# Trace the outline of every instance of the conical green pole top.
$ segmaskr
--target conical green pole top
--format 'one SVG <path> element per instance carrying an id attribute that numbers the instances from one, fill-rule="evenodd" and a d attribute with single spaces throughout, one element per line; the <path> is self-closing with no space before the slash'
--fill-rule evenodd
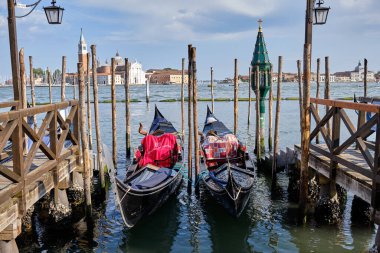
<path id="1" fill-rule="evenodd" d="M 263 34 L 262 28 L 262 24 L 263 20 L 259 19 L 259 28 L 256 41 L 255 48 L 252 59 L 251 64 L 253 71 L 258 65 L 260 66 L 260 70 L 263 70 L 270 69 L 270 62 Z"/>

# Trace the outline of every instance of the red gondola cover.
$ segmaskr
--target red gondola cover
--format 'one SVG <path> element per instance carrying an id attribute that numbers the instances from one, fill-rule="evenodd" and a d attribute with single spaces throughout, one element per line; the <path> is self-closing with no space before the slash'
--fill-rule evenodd
<path id="1" fill-rule="evenodd" d="M 139 151 L 136 152 L 136 158 L 138 162 L 139 168 L 143 168 L 146 164 L 152 164 L 161 168 L 164 167 L 169 168 L 177 162 L 178 157 L 178 153 L 176 137 L 174 134 L 166 133 L 160 136 L 148 135 L 143 139 L 141 143 L 143 148 L 143 157 Z"/>

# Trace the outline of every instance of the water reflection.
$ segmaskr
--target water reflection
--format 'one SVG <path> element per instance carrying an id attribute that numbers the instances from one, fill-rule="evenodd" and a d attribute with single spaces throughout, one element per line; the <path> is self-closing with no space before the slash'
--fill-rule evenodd
<path id="1" fill-rule="evenodd" d="M 253 248 L 249 245 L 248 240 L 252 220 L 249 218 L 252 216 L 248 214 L 246 209 L 239 218 L 233 217 L 226 212 L 223 207 L 216 203 L 214 199 L 207 193 L 206 189 L 203 189 L 202 196 L 202 208 L 205 214 L 205 221 L 210 225 L 209 235 L 211 242 L 213 252 L 253 252 Z"/>
<path id="2" fill-rule="evenodd" d="M 124 229 L 123 231 L 124 237 L 120 246 L 118 248 L 124 252 L 170 252 L 175 236 L 176 236 L 179 224 L 179 204 L 176 197 L 172 197 L 160 208 L 156 212 L 140 221 L 136 226 L 131 229 Z"/>

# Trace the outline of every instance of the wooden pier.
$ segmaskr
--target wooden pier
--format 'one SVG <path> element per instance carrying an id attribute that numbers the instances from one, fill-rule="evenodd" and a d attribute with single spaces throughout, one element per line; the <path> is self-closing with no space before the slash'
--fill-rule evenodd
<path id="1" fill-rule="evenodd" d="M 310 140 L 310 151 L 309 166 L 327 178 L 371 204 L 372 209 L 377 211 L 380 207 L 380 203 L 379 199 L 380 193 L 380 106 L 371 104 L 361 103 L 346 102 L 327 99 L 315 99 L 311 98 L 311 115 L 315 122 L 315 128 L 311 131 Z M 357 127 L 347 113 L 349 111 L 354 111 L 358 114 Z M 316 109 L 316 105 L 327 107 L 326 114 L 321 117 Z M 319 133 L 322 137 L 324 144 L 314 144 L 313 141 Z M 341 131 L 345 128 L 349 134 L 348 138 L 342 141 Z M 359 120 L 363 114 L 370 114 L 368 121 L 361 121 Z M 300 158 L 300 147 L 296 145 L 294 149 Z M 366 141 L 372 134 L 376 136 L 374 141 Z M 331 122 L 331 129 L 329 129 L 329 122 Z"/>
<path id="2" fill-rule="evenodd" d="M 375 100 L 368 98 L 361 98 L 361 103 L 350 102 L 327 99 L 310 98 L 310 113 L 315 124 L 315 127 L 311 129 L 310 136 L 309 169 L 313 170 L 319 176 L 324 177 L 326 186 L 326 179 L 328 190 L 322 192 L 329 192 L 329 198 L 333 198 L 336 193 L 335 185 L 338 185 L 347 191 L 360 198 L 369 204 L 372 210 L 371 219 L 375 223 L 380 224 L 380 133 L 380 106 L 366 103 Z M 284 151 L 280 151 L 278 155 L 278 161 L 279 167 L 293 164 L 297 164 L 294 168 L 298 169 L 301 159 L 301 145 L 294 145 L 294 149 L 288 148 Z M 319 144 L 316 143 L 316 138 L 319 134 L 322 137 Z M 350 112 L 355 114 L 358 119 L 349 118 Z M 317 105 L 319 108 L 326 107 L 326 110 L 317 111 Z M 345 131 L 347 136 L 343 140 L 342 132 Z M 273 159 L 272 156 L 265 159 Z"/>
<path id="3" fill-rule="evenodd" d="M 0 102 L 0 109 L 5 112 L 0 112 L 0 154 L 1 158 L 0 171 L 0 234 L 1 248 L 16 249 L 14 240 L 21 232 L 21 220 L 29 208 L 54 188 L 55 201 L 59 201 L 60 191 L 69 188 L 74 177 L 79 177 L 78 172 L 82 172 L 82 161 L 80 153 L 79 133 L 79 121 L 78 100 L 63 102 L 24 109 L 19 109 L 19 102 Z M 35 116 L 39 119 L 38 128 L 34 128 L 33 123 L 29 119 Z M 14 245 L 7 246 L 10 242 Z M 77 180 L 83 180 L 81 176 Z"/>

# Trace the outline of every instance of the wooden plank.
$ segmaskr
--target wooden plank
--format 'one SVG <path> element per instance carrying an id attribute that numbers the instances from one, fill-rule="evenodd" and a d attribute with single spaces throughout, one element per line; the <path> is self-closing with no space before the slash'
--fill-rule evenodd
<path id="1" fill-rule="evenodd" d="M 15 222 L 18 217 L 18 205 L 11 200 L 9 202 L 10 206 L 2 211 L 0 214 L 0 231 L 2 231 L 14 222 Z"/>
<path id="2" fill-rule="evenodd" d="M 57 161 L 53 160 L 49 160 L 41 165 L 36 169 L 31 172 L 28 173 L 25 177 L 25 183 L 27 186 L 38 180 L 39 180 L 40 177 L 47 172 L 48 172 L 57 166 Z"/>
<path id="3" fill-rule="evenodd" d="M 26 134 L 27 134 L 30 139 L 34 142 L 40 142 L 37 148 L 41 148 L 40 149 L 48 158 L 49 159 L 53 160 L 56 156 L 52 149 L 47 146 L 43 140 L 43 137 L 45 137 L 45 132 L 47 128 L 48 125 L 44 126 L 45 131 L 41 131 L 44 129 L 40 127 L 38 135 L 36 134 L 34 130 L 30 127 L 28 123 L 23 120 L 22 124 Z M 51 123 L 51 121 L 50 117 L 53 117 L 54 113 L 53 111 L 52 114 L 47 121 L 47 124 Z M 50 133 L 52 133 L 52 132 L 56 134 L 57 131 L 50 128 Z M 51 138 L 50 143 L 50 147 L 53 140 Z"/>
<path id="4" fill-rule="evenodd" d="M 322 135 L 330 150 L 331 144 L 331 140 L 328 133 L 326 128 L 322 125 L 325 125 L 331 117 L 333 114 L 333 108 L 330 109 L 323 118 L 324 119 L 320 119 L 320 117 L 313 104 L 310 104 L 310 106 L 311 112 L 315 120 L 317 125 L 313 131 L 310 136 L 310 142 L 320 131 L 322 134 Z"/>
<path id="5" fill-rule="evenodd" d="M 343 122 L 344 122 L 351 135 L 351 137 L 346 141 L 350 141 L 353 137 L 357 137 L 356 140 L 357 145 L 362 153 L 363 157 L 372 170 L 374 169 L 374 161 L 372 156 L 369 150 L 365 144 L 363 139 L 360 136 L 366 132 L 364 131 L 369 131 L 372 124 L 372 119 L 363 125 L 362 128 L 355 132 L 355 129 L 352 123 L 347 115 L 344 110 L 341 110 L 340 114 L 341 114 Z M 357 133 L 359 136 L 354 135 Z"/>
<path id="6" fill-rule="evenodd" d="M 21 178 L 20 176 L 15 173 L 11 170 L 0 164 L 0 174 L 9 180 L 15 183 L 16 183 L 20 182 Z"/>
<path id="7" fill-rule="evenodd" d="M 376 124 L 376 120 L 377 119 L 373 118 L 364 124 L 360 129 L 356 130 L 353 124 L 348 116 L 344 110 L 341 110 L 340 113 L 343 121 L 349 131 L 351 135 L 345 142 L 336 149 L 334 153 L 338 154 L 340 153 L 349 147 L 355 140 L 355 139 L 360 138 L 362 142 L 363 141 L 363 137 L 372 131 L 371 130 L 372 126 Z M 365 142 L 361 143 L 365 146 Z"/>
<path id="8" fill-rule="evenodd" d="M 29 208 L 32 206 L 54 188 L 54 177 L 52 173 L 53 172 L 49 172 L 40 177 L 38 181 L 31 184 L 25 189 L 26 207 Z"/>
<path id="9" fill-rule="evenodd" d="M 8 122 L 6 126 L 3 131 L 0 132 L 0 152 L 2 152 L 8 141 L 13 132 L 17 125 L 17 121 L 15 119 L 14 121 Z"/>
<path id="10" fill-rule="evenodd" d="M 17 236 L 22 233 L 21 222 L 21 218 L 17 217 L 16 220 L 9 225 L 2 231 L 0 233 L 0 240 L 4 240 L 7 241 L 16 239 Z M 17 213 L 17 210 L 13 210 L 16 211 Z"/>
<path id="11" fill-rule="evenodd" d="M 378 105 L 367 104 L 342 101 L 326 99 L 322 99 L 310 98 L 310 102 L 313 103 L 329 106 L 342 108 L 355 110 L 360 111 L 364 111 L 368 112 L 379 113 L 380 111 L 380 106 Z"/>
<path id="12" fill-rule="evenodd" d="M 39 147 L 41 146 L 41 151 L 51 159 L 55 159 L 55 155 L 46 145 L 43 141 L 43 136 L 51 120 L 52 120 L 53 114 L 52 112 L 49 112 L 46 116 L 37 134 L 30 127 L 24 120 L 23 125 L 24 129 L 25 128 L 26 132 L 28 135 L 34 142 L 32 145 L 25 161 L 25 170 L 28 171 L 34 159 Z M 46 150 L 50 150 L 47 153 Z"/>
<path id="13" fill-rule="evenodd" d="M 17 107 L 19 103 L 19 101 L 8 101 L 4 102 L 0 102 L 0 108 L 5 108 L 15 106 Z"/>
<path id="14" fill-rule="evenodd" d="M 20 116 L 19 111 L 8 111 L 10 112 L 6 112 L 0 113 L 0 122 L 11 121 L 16 119 Z"/>

